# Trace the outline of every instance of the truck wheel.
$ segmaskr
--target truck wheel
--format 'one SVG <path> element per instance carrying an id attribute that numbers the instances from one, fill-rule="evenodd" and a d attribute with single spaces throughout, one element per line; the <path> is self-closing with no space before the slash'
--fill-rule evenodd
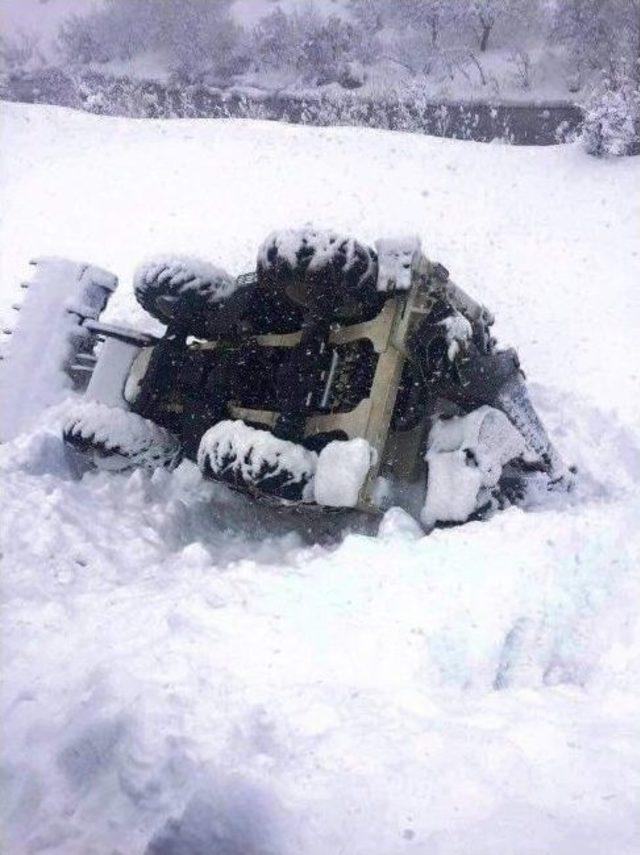
<path id="1" fill-rule="evenodd" d="M 182 323 L 192 335 L 206 336 L 205 318 L 208 311 L 228 297 L 236 288 L 236 280 L 223 270 L 205 261 L 185 256 L 161 256 L 144 263 L 136 271 L 134 278 L 134 290 L 137 301 L 150 315 L 165 324 L 175 321 Z"/>
<path id="2" fill-rule="evenodd" d="M 296 306 L 345 320 L 357 320 L 372 316 L 380 309 L 385 298 L 377 290 L 378 263 L 376 252 L 353 238 L 331 231 L 308 229 L 271 232 L 259 250 L 257 266 L 258 285 L 275 296 Z"/>
<path id="3" fill-rule="evenodd" d="M 202 436 L 198 453 L 198 465 L 205 477 L 224 482 L 231 486 L 249 493 L 266 495 L 287 502 L 302 502 L 313 501 L 312 483 L 317 461 L 317 454 L 295 443 L 274 437 L 269 431 L 252 428 L 241 421 L 224 420 L 211 428 Z"/>
<path id="4" fill-rule="evenodd" d="M 428 473 L 425 503 L 421 513 L 421 521 L 428 530 L 439 524 L 453 524 L 481 518 L 491 511 L 504 506 L 508 498 L 501 488 L 501 479 L 506 466 L 526 457 L 525 443 L 522 437 L 502 412 L 488 406 L 483 406 L 466 415 L 437 420 L 430 431 L 426 458 Z"/>
<path id="5" fill-rule="evenodd" d="M 63 438 L 68 447 L 81 455 L 91 468 L 110 471 L 122 472 L 140 468 L 150 471 L 160 468 L 174 469 L 181 461 L 181 446 L 176 436 L 164 428 L 132 412 L 93 401 L 82 401 L 73 407 L 66 418 L 63 428 Z"/>

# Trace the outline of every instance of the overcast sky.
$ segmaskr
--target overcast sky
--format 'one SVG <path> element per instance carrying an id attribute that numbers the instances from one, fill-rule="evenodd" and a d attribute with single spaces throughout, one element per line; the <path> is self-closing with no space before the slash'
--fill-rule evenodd
<path id="1" fill-rule="evenodd" d="M 55 34 L 62 19 L 72 12 L 85 12 L 93 6 L 93 0 L 0 0 L 0 26 L 3 34 L 12 36 L 21 30 L 38 33 L 45 46 Z"/>
<path id="2" fill-rule="evenodd" d="M 99 0 L 0 0 L 0 13 L 3 32 L 14 33 L 20 29 L 42 33 L 43 37 L 50 37 L 56 30 L 61 20 L 71 12 L 82 13 L 99 4 Z M 236 16 L 247 24 L 252 24 L 277 4 L 272 0 L 236 0 Z M 296 0 L 280 0 L 280 6 L 292 8 L 295 4 Z"/>

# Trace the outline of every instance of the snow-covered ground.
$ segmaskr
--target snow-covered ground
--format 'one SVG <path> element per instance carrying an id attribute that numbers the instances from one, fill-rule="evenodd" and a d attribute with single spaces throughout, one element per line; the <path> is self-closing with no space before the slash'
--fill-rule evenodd
<path id="1" fill-rule="evenodd" d="M 93 261 L 119 274 L 123 283 L 108 309 L 111 319 L 152 325 L 134 302 L 131 281 L 134 265 L 149 253 L 172 251 L 203 255 L 235 272 L 251 268 L 257 246 L 270 229 L 306 223 L 353 232 L 368 242 L 385 233 L 419 233 L 429 253 L 446 264 L 460 283 L 496 311 L 498 336 L 518 346 L 540 409 L 558 445 L 583 473 L 573 499 L 528 513 L 512 510 L 485 522 L 420 537 L 412 526 L 314 521 L 269 512 L 202 480 L 190 464 L 154 477 L 92 474 L 75 481 L 67 469 L 52 412 L 0 450 L 2 569 L 2 795 L 6 848 L 10 853 L 229 853 L 233 855 L 348 855 L 565 853 L 630 855 L 640 848 L 640 622 L 640 388 L 637 333 L 640 317 L 640 162 L 591 160 L 578 148 L 510 148 L 359 129 L 318 129 L 253 122 L 197 121 L 159 122 L 99 118 L 54 108 L 7 105 L 2 107 L 0 315 L 6 325 L 30 256 L 55 254 Z"/>

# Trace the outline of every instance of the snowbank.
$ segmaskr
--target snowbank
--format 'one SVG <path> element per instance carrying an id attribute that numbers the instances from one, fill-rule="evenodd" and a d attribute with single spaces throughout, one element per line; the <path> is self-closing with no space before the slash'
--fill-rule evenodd
<path id="1" fill-rule="evenodd" d="M 88 331 L 80 326 L 82 318 L 97 319 L 117 284 L 117 279 L 106 271 L 86 265 L 55 258 L 39 259 L 30 262 L 35 266 L 34 274 L 21 285 L 28 292 L 12 306 L 19 312 L 20 324 L 13 335 L 4 334 L 0 349 L 0 442 L 13 438 L 23 430 L 33 427 L 43 408 L 58 403 L 68 395 L 72 385 L 67 372 L 79 352 L 91 349 L 92 340 Z"/>
<path id="2" fill-rule="evenodd" d="M 400 514 L 389 515 L 376 538 L 374 524 L 355 516 L 307 518 L 257 507 L 183 464 L 174 473 L 70 476 L 56 428 L 63 414 L 50 412 L 39 429 L 0 448 L 3 603 L 3 812 L 8 852 L 206 852 L 395 855 L 633 853 L 638 850 L 638 747 L 640 507 L 640 400 L 633 331 L 637 327 L 640 266 L 637 226 L 639 162 L 599 163 L 572 147 L 538 150 L 483 146 L 377 132 L 300 128 L 245 122 L 142 122 L 98 119 L 51 108 L 3 108 L 1 182 L 5 204 L 0 235 L 2 308 L 10 306 L 28 257 L 50 253 L 90 259 L 119 274 L 122 284 L 108 308 L 111 319 L 158 328 L 136 308 L 130 283 L 135 265 L 147 254 L 176 251 L 208 257 L 234 272 L 250 268 L 259 243 L 272 228 L 303 225 L 353 232 L 368 243 L 383 234 L 419 233 L 428 252 L 443 261 L 461 284 L 496 312 L 498 336 L 516 342 L 552 437 L 584 474 L 571 501 L 558 497 L 534 513 L 511 510 L 491 520 L 422 537 Z"/>

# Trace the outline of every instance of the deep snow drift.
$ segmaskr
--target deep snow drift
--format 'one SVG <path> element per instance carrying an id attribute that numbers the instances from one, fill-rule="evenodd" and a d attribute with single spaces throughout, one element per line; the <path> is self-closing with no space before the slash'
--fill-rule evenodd
<path id="1" fill-rule="evenodd" d="M 390 514 L 379 528 L 356 519 L 311 522 L 268 511 L 201 479 L 194 467 L 184 464 L 174 473 L 71 476 L 56 432 L 61 409 L 45 414 L 29 432 L 0 448 L 3 616 L 2 798 L 7 851 L 73 853 L 374 854 L 632 853 L 638 850 L 640 631 L 640 383 L 638 374 L 640 162 L 595 162 L 576 148 L 517 149 L 352 129 L 314 129 L 247 122 L 141 122 L 76 115 L 59 109 L 10 105 L 2 109 L 1 311 L 6 325 L 30 256 L 56 254 L 93 262 L 117 272 L 123 281 L 107 313 L 112 320 L 154 325 L 134 303 L 131 281 L 135 264 L 154 251 L 199 254 L 236 273 L 251 268 L 258 245 L 270 229 L 311 222 L 372 240 L 387 233 L 419 233 L 429 254 L 447 264 L 456 280 L 496 312 L 498 336 L 517 344 L 543 417 L 559 447 L 583 472 L 576 494 L 530 514 L 512 510 L 489 521 L 423 536 L 405 519 Z"/>

